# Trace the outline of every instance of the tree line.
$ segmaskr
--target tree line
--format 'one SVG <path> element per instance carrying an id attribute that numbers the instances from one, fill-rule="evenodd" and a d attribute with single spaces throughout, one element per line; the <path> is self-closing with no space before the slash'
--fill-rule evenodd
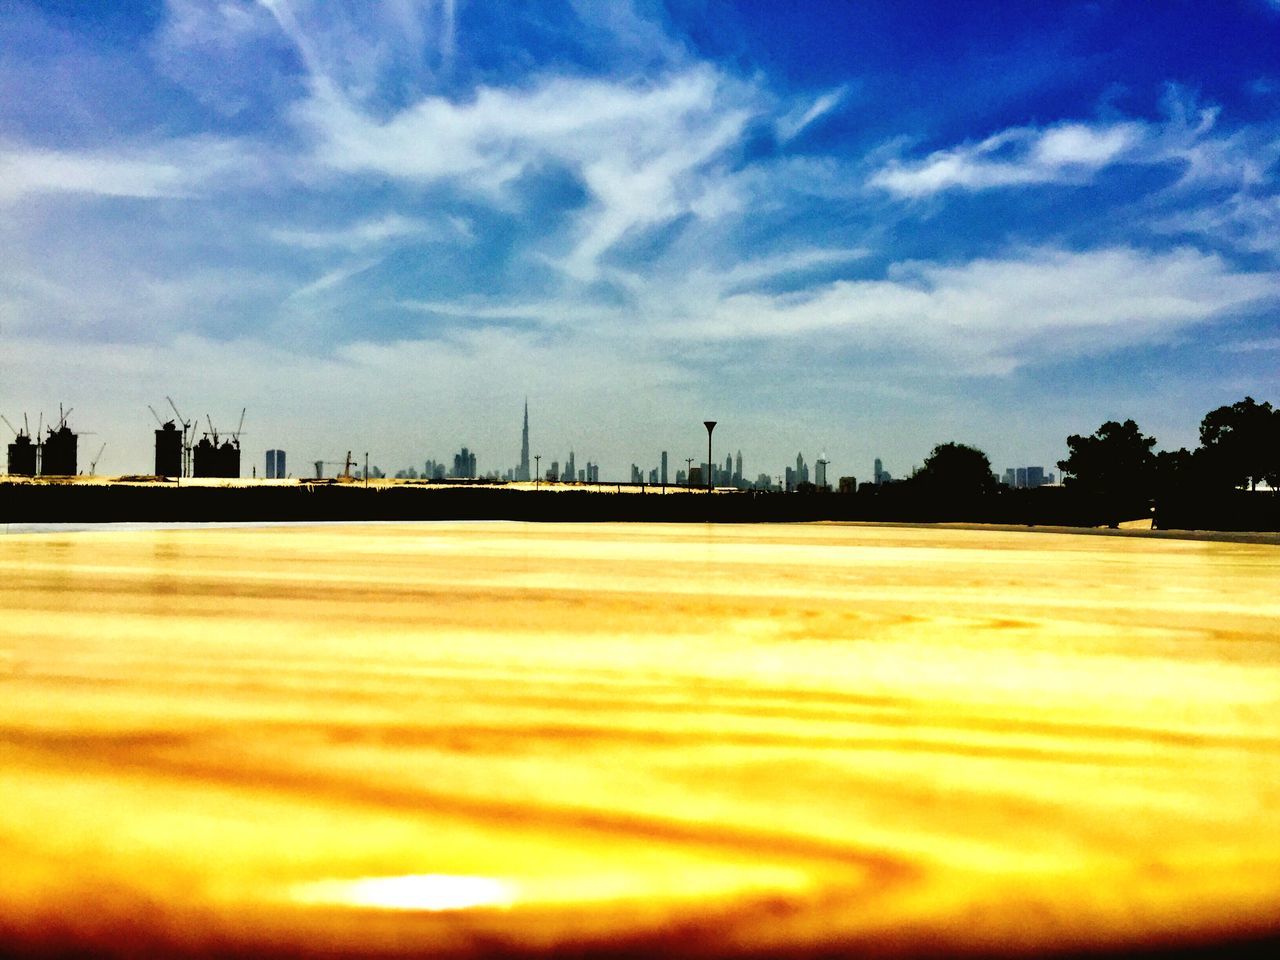
<path id="1" fill-rule="evenodd" d="M 1185 496 L 1245 489 L 1255 491 L 1260 483 L 1280 491 L 1280 409 L 1246 396 L 1243 400 L 1208 411 L 1200 422 L 1200 445 L 1194 450 L 1155 451 L 1156 437 L 1145 435 L 1134 420 L 1107 421 L 1090 435 L 1073 434 L 1067 437 L 1068 456 L 1057 462 L 1067 487 L 1094 497 L 1120 502 L 1157 499 L 1169 495 Z M 984 452 L 958 442 L 939 444 L 907 483 L 925 492 L 932 490 L 952 496 L 985 496 L 997 491 L 999 483 Z"/>

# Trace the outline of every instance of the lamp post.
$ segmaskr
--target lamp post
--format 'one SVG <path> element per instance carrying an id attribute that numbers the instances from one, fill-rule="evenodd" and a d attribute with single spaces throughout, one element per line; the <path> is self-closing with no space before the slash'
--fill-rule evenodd
<path id="1" fill-rule="evenodd" d="M 712 433 L 717 423 L 716 421 L 704 421 L 704 426 L 706 427 L 708 435 L 708 458 L 707 462 L 708 468 L 708 493 L 712 493 L 714 470 L 714 463 L 712 459 Z"/>
<path id="2" fill-rule="evenodd" d="M 540 455 L 535 455 L 535 490 L 540 489 Z"/>

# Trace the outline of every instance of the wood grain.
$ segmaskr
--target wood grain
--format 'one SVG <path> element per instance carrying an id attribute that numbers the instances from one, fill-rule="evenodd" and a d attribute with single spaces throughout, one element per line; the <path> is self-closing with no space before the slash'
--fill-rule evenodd
<path id="1" fill-rule="evenodd" d="M 1105 949 L 1221 943 L 1280 932 L 1280 549 L 1267 545 L 855 526 L 588 526 L 465 523 L 98 532 L 0 536 L 0 844 L 5 852 L 0 934 L 11 953 L 90 947 L 103 953 L 437 955 L 562 952 L 712 955 L 821 951 L 899 954 Z"/>

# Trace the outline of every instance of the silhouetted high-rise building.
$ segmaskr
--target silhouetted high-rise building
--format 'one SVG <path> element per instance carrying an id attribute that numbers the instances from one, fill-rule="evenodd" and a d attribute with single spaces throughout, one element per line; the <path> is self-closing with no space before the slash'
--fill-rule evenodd
<path id="1" fill-rule="evenodd" d="M 451 476 L 455 478 L 477 478 L 477 461 L 476 454 L 464 446 L 459 453 L 454 456 L 453 471 Z"/>
<path id="2" fill-rule="evenodd" d="M 795 481 L 796 485 L 809 482 L 810 478 L 808 465 L 804 461 L 802 456 L 799 452 L 796 457 L 795 476 Z"/>
<path id="3" fill-rule="evenodd" d="M 37 447 L 30 436 L 26 433 L 18 433 L 13 441 L 8 446 L 7 469 L 8 474 L 18 476 L 35 476 L 37 471 Z"/>
<path id="4" fill-rule="evenodd" d="M 155 475 L 165 477 L 180 477 L 182 473 L 182 433 L 172 420 L 164 423 L 161 429 L 155 431 Z"/>
<path id="5" fill-rule="evenodd" d="M 1045 484 L 1045 479 L 1043 467 L 1039 466 L 1028 466 L 1026 469 L 1026 486 L 1029 488 L 1036 488 Z"/>
<path id="6" fill-rule="evenodd" d="M 267 479 L 282 479 L 287 476 L 285 458 L 285 451 L 276 449 L 266 451 L 265 475 Z"/>
<path id="7" fill-rule="evenodd" d="M 744 478 L 743 467 L 743 460 L 741 450 L 738 449 L 732 478 L 734 485 L 740 485 Z"/>
<path id="8" fill-rule="evenodd" d="M 1025 467 L 1019 467 L 1015 469 L 1015 475 L 1016 479 L 1015 484 L 1017 488 L 1025 488 L 1027 485 L 1027 471 Z"/>
<path id="9" fill-rule="evenodd" d="M 58 429 L 49 428 L 43 447 L 40 469 L 41 475 L 74 476 L 77 471 L 77 437 L 64 422 Z"/>
<path id="10" fill-rule="evenodd" d="M 223 441 L 216 445 L 206 435 L 193 447 L 193 461 L 192 474 L 198 478 L 238 478 L 240 474 L 240 450 L 238 445 L 231 441 Z"/>
<path id="11" fill-rule="evenodd" d="M 815 475 L 815 483 L 819 488 L 823 488 L 827 486 L 826 473 L 827 462 L 824 457 L 820 457 L 816 462 Z"/>
<path id="12" fill-rule="evenodd" d="M 524 412 L 520 465 L 516 474 L 516 480 L 528 482 L 531 478 L 530 467 L 528 406 L 526 398 Z"/>
<path id="13" fill-rule="evenodd" d="M 876 458 L 874 462 L 873 484 L 878 485 L 892 481 L 891 473 L 883 469 L 881 458 Z"/>
<path id="14" fill-rule="evenodd" d="M 1006 468 L 1003 481 L 1004 485 L 1010 488 L 1016 487 L 1016 472 L 1014 468 Z"/>
<path id="15" fill-rule="evenodd" d="M 663 486 L 668 485 L 668 452 L 664 450 L 661 454 L 660 473 L 660 481 Z"/>

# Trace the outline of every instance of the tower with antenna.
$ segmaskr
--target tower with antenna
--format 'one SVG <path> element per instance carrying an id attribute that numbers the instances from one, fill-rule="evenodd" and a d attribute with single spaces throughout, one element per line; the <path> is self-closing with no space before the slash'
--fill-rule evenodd
<path id="1" fill-rule="evenodd" d="M 524 411 L 522 435 L 521 457 L 520 464 L 516 477 L 517 480 L 527 482 L 530 478 L 530 457 L 529 434 L 528 405 L 526 397 Z"/>

